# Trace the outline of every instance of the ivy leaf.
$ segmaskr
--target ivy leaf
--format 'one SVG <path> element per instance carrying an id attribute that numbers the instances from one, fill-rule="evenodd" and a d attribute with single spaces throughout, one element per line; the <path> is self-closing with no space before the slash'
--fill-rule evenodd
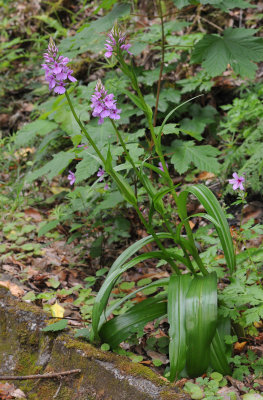
<path id="1" fill-rule="evenodd" d="M 253 29 L 238 28 L 234 29 L 230 28 L 225 30 L 223 36 L 219 36 L 214 34 L 210 35 L 205 35 L 196 45 L 191 58 L 191 63 L 202 63 L 203 68 L 213 77 L 221 74 L 226 68 L 229 63 L 235 72 L 243 77 L 253 78 L 257 67 L 255 63 L 263 60 L 263 39 L 252 36 L 258 31 Z"/>
<path id="2" fill-rule="evenodd" d="M 188 141 L 176 140 L 172 142 L 172 146 L 168 150 L 168 152 L 174 152 L 173 156 L 171 157 L 171 161 L 174 165 L 175 169 L 181 174 L 187 171 L 192 163 L 198 168 L 203 171 L 216 172 L 220 166 L 215 157 L 219 154 L 219 151 L 215 148 L 209 145 L 196 146 L 194 141 Z"/>

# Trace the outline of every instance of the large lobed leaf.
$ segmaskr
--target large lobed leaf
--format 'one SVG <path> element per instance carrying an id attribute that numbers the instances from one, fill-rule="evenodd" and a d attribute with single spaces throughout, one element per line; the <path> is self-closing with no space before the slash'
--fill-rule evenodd
<path id="1" fill-rule="evenodd" d="M 254 37 L 254 35 L 257 31 L 253 29 L 237 28 L 233 29 L 229 28 L 224 31 L 223 36 L 213 34 L 211 35 L 205 35 L 196 45 L 191 58 L 192 63 L 202 63 L 203 68 L 213 77 L 222 74 L 226 68 L 229 63 L 235 72 L 245 78 L 253 78 L 257 67 L 255 63 L 263 60 L 263 38 Z"/>
<path id="2" fill-rule="evenodd" d="M 219 163 L 217 162 L 216 157 L 219 153 L 217 149 L 209 145 L 196 146 L 193 141 L 174 140 L 168 151 L 174 153 L 172 157 L 171 156 L 171 161 L 174 165 L 175 169 L 181 174 L 188 170 L 192 163 L 201 170 L 206 171 L 214 172 L 218 171 L 219 167 Z"/>

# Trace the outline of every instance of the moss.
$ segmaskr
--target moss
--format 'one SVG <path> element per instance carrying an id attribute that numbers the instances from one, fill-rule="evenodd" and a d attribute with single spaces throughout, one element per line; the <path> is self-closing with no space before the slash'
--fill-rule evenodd
<path id="1" fill-rule="evenodd" d="M 160 394 L 160 400 L 185 400 L 192 399 L 187 394 L 183 392 L 177 393 L 169 391 L 162 391 Z"/>
<path id="2" fill-rule="evenodd" d="M 127 374 L 147 379 L 149 380 L 157 386 L 161 387 L 169 385 L 169 383 L 165 381 L 149 368 L 137 363 L 132 363 L 127 359 L 123 359 L 123 356 L 121 359 L 117 361 L 116 366 L 122 371 Z"/>
<path id="3" fill-rule="evenodd" d="M 148 379 L 152 382 L 158 386 L 165 386 L 170 384 L 168 383 L 157 376 L 155 372 L 148 368 L 139 364 L 131 363 L 129 359 L 122 356 L 118 356 L 112 353 L 108 352 L 103 352 L 90 344 L 73 339 L 66 335 L 59 336 L 65 343 L 65 347 L 69 349 L 78 349 L 83 351 L 88 358 L 93 358 L 102 361 L 110 362 L 115 364 L 120 370 L 128 375 L 131 375 L 143 378 Z"/>
<path id="4" fill-rule="evenodd" d="M 27 352 L 29 350 L 20 352 L 19 357 L 19 361 L 17 362 L 15 370 L 18 375 L 34 375 L 40 373 L 42 369 L 41 366 L 37 366 L 36 363 L 38 356 L 37 352 L 31 353 Z M 29 380 L 25 381 L 21 381 L 20 385 L 20 389 L 28 391 L 32 389 L 35 385 L 36 381 L 32 380 Z"/>
<path id="5" fill-rule="evenodd" d="M 49 379 L 45 380 L 41 380 L 39 384 L 39 381 L 38 383 L 34 389 L 34 393 L 33 391 L 27 393 L 27 396 L 28 400 L 43 400 L 52 399 L 56 392 L 58 388 L 59 382 L 58 380 L 52 380 Z M 70 396 L 66 397 L 65 396 L 65 400 L 70 400 Z M 57 397 L 58 400 L 61 397 Z"/>
<path id="6" fill-rule="evenodd" d="M 43 318 L 44 314 L 45 314 L 43 310 L 35 305 L 24 302 L 20 301 L 22 302 L 14 302 L 13 306 L 14 305 L 17 311 L 18 308 L 19 310 L 31 313 L 33 313 Z M 48 317 L 48 314 L 45 315 Z"/>

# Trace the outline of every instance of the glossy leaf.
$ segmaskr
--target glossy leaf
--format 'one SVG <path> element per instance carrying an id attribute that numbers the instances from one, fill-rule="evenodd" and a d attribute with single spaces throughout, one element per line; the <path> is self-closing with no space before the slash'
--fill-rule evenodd
<path id="1" fill-rule="evenodd" d="M 231 345 L 229 348 L 224 342 L 224 335 L 230 335 L 231 327 L 230 320 L 225 318 L 220 320 L 214 337 L 211 344 L 210 353 L 210 362 L 213 369 L 218 372 L 224 375 L 231 375 L 231 369 L 229 365 L 227 357 L 231 355 Z"/>
<path id="2" fill-rule="evenodd" d="M 103 325 L 100 331 L 100 336 L 103 342 L 110 344 L 111 348 L 116 348 L 120 343 L 127 339 L 127 338 L 138 330 L 144 327 L 148 322 L 165 315 L 167 311 L 167 302 L 162 299 L 166 297 L 166 295 L 162 295 L 164 296 L 160 296 L 147 299 L 139 303 L 134 306 L 124 314 L 116 317 L 112 319 Z"/>
<path id="3" fill-rule="evenodd" d="M 117 274 L 114 280 L 110 279 L 110 277 L 115 271 L 120 269 L 127 261 L 130 258 L 138 251 L 146 245 L 154 241 L 154 239 L 151 235 L 138 241 L 127 248 L 115 261 L 112 266 L 104 283 L 98 293 L 95 300 L 93 307 L 92 317 L 92 321 L 91 342 L 98 337 L 98 329 L 101 315 L 106 306 L 112 289 L 119 274 Z M 156 235 L 161 239 L 171 238 L 171 235 L 168 233 L 160 233 Z"/>
<path id="4" fill-rule="evenodd" d="M 102 319 L 105 315 L 105 319 L 111 315 L 114 310 L 118 308 L 124 303 L 128 300 L 134 297 L 135 297 L 138 292 L 142 292 L 145 289 L 157 287 L 164 287 L 168 286 L 169 282 L 169 278 L 163 278 L 156 281 L 152 282 L 147 285 L 143 286 L 138 289 L 135 290 L 127 295 L 108 307 L 107 306 L 106 312 L 102 314 Z"/>
<path id="5" fill-rule="evenodd" d="M 170 370 L 170 376 L 169 378 L 172 382 L 177 377 L 184 368 L 186 363 L 186 355 L 187 351 L 185 323 L 186 315 L 186 297 L 191 281 L 191 275 L 180 275 L 173 274 L 170 278 L 168 289 L 168 321 L 170 326 L 169 331 L 170 341 L 169 348 Z"/>
<path id="6" fill-rule="evenodd" d="M 236 264 L 236 260 L 231 236 L 228 224 L 224 213 L 218 201 L 214 195 L 206 186 L 200 184 L 198 185 L 194 185 L 188 188 L 179 195 L 179 200 L 178 205 L 182 214 L 184 219 L 188 218 L 187 217 L 186 204 L 186 200 L 189 192 L 190 193 L 194 194 L 203 206 L 209 215 L 216 220 L 217 224 L 215 227 L 217 231 L 225 256 L 226 262 L 231 274 L 232 274 L 235 268 Z"/>
<path id="7" fill-rule="evenodd" d="M 200 276 L 194 277 L 187 294 L 186 303 L 186 337 L 188 349 L 187 354 L 187 364 L 186 362 L 187 371 L 190 377 L 196 377 L 201 375 L 208 369 L 210 358 L 210 346 L 216 330 L 217 322 L 217 278 L 215 273 L 210 274 L 202 277 Z"/>

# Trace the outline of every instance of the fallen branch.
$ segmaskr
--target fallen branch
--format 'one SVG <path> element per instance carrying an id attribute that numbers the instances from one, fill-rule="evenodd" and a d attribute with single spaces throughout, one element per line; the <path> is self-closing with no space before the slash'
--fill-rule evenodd
<path id="1" fill-rule="evenodd" d="M 0 381 L 3 380 L 21 380 L 38 379 L 42 379 L 59 378 L 63 376 L 69 375 L 71 374 L 80 373 L 81 371 L 80 369 L 76 369 L 74 370 L 66 371 L 43 374 L 32 375 L 20 376 L 1 376 L 0 374 Z"/>

